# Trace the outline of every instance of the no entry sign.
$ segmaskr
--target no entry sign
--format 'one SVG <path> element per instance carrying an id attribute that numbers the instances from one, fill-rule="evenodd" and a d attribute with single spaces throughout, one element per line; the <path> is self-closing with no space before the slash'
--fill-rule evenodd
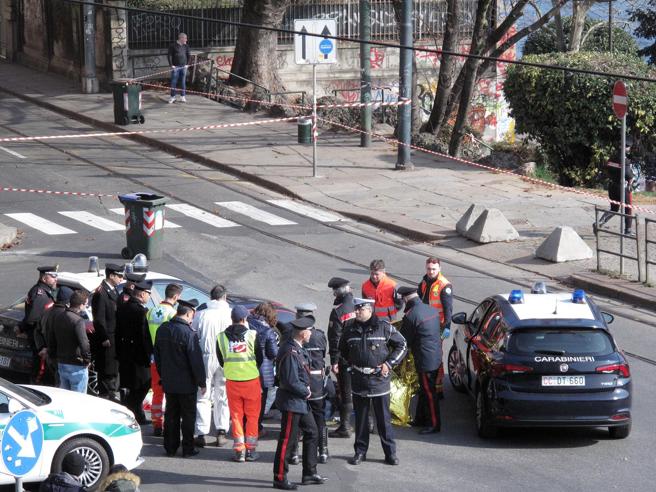
<path id="1" fill-rule="evenodd" d="M 627 92 L 625 84 L 621 81 L 616 81 L 614 85 L 613 92 L 613 103 L 612 103 L 614 114 L 620 119 L 624 118 L 626 114 L 628 105 L 628 101 Z"/>

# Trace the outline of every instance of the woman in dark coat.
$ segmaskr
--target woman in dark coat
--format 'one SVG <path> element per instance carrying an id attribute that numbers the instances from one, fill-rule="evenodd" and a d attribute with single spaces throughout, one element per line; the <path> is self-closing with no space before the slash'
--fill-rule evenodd
<path id="1" fill-rule="evenodd" d="M 259 420 L 259 430 L 262 431 L 262 422 L 269 390 L 274 386 L 274 368 L 278 350 L 276 335 L 272 327 L 277 325 L 277 316 L 276 311 L 272 304 L 268 302 L 264 302 L 257 306 L 247 320 L 250 328 L 256 330 L 258 334 L 258 345 L 257 349 L 259 352 L 258 360 L 263 360 L 259 368 L 262 391 L 262 398 L 260 415 Z"/>

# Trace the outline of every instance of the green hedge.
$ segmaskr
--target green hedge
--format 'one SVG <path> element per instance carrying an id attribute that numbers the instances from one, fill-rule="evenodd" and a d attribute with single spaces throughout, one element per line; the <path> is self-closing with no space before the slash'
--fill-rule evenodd
<path id="1" fill-rule="evenodd" d="M 621 123 L 612 113 L 612 89 L 614 81 L 604 77 L 575 74 L 558 70 L 551 70 L 520 66 L 510 66 L 508 70 L 503 91 L 511 109 L 511 116 L 515 118 L 515 129 L 518 134 L 525 134 L 539 143 L 560 183 L 566 185 L 597 185 L 602 176 L 606 161 L 619 143 Z M 590 70 L 648 77 L 656 79 L 656 72 L 638 58 L 632 56 L 589 52 L 581 52 L 575 54 L 555 53 L 524 57 L 525 61 Z M 656 83 L 627 82 L 629 97 L 629 110 L 626 127 L 635 134 L 650 136 L 656 134 Z"/>

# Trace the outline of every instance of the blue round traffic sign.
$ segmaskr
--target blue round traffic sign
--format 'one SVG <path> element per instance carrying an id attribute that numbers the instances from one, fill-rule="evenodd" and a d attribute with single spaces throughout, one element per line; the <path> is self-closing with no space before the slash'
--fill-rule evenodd
<path id="1" fill-rule="evenodd" d="M 22 410 L 14 415 L 5 427 L 1 443 L 2 449 L 1 453 L 4 464 L 8 471 L 13 475 L 17 477 L 21 477 L 29 473 L 35 466 L 38 462 L 43 446 L 43 427 L 36 414 L 30 410 Z"/>
<path id="2" fill-rule="evenodd" d="M 323 39 L 320 43 L 319 45 L 319 49 L 322 54 L 326 55 L 330 54 L 333 50 L 333 44 L 331 40 L 327 39 Z"/>

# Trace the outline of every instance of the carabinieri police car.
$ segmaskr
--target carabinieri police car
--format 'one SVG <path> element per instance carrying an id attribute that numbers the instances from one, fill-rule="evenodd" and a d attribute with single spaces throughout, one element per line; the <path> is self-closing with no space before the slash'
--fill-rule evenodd
<path id="1" fill-rule="evenodd" d="M 477 306 L 469 317 L 463 312 L 453 316 L 454 342 L 448 356 L 448 370 L 451 383 L 457 391 L 470 393 L 475 399 L 477 431 L 481 437 L 494 437 L 500 427 L 608 427 L 611 438 L 627 438 L 631 429 L 631 379 L 629 366 L 623 354 L 618 348 L 607 326 L 613 321 L 613 316 L 602 312 L 581 289 L 570 293 L 547 293 L 544 283 L 537 283 L 529 294 L 518 290 L 487 298 Z"/>

